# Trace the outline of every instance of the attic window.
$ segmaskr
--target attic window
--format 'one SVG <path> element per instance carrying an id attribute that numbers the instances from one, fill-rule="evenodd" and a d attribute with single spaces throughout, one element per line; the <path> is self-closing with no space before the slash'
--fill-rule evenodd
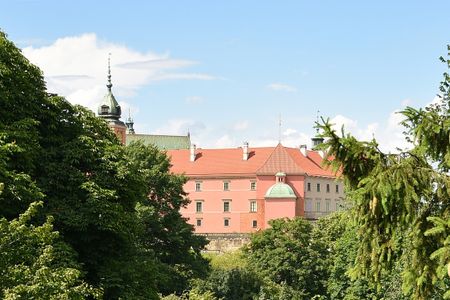
<path id="1" fill-rule="evenodd" d="M 108 111 L 109 107 L 107 105 L 103 105 L 102 107 L 101 105 L 101 113 L 104 114 L 108 113 Z"/>

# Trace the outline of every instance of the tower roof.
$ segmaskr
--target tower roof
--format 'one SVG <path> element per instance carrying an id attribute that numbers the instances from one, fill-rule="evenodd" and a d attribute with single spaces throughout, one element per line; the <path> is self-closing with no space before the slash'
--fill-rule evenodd
<path id="1" fill-rule="evenodd" d="M 306 174 L 305 170 L 297 164 L 291 156 L 282 145 L 283 144 L 279 143 L 272 152 L 268 159 L 266 161 L 256 172 L 259 175 L 272 175 L 278 172 L 282 171 L 288 174 L 293 175 L 302 175 Z"/>
<path id="2" fill-rule="evenodd" d="M 110 57 L 108 57 L 108 74 L 107 79 L 108 77 L 107 89 L 108 89 L 107 93 L 104 97 L 103 100 L 98 109 L 98 114 L 99 116 L 108 120 L 119 120 L 121 116 L 121 108 L 117 101 L 116 100 L 112 92 L 111 72 L 110 63 Z"/>

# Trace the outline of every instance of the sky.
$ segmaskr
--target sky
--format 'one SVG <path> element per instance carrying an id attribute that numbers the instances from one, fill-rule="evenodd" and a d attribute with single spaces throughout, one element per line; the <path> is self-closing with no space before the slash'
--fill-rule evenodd
<path id="1" fill-rule="evenodd" d="M 96 111 L 106 91 L 107 61 L 110 52 L 113 92 L 122 107 L 123 121 L 131 112 L 137 133 L 185 135 L 189 131 L 193 142 L 200 148 L 239 147 L 246 140 L 253 146 L 275 146 L 280 139 L 283 145 L 294 147 L 304 144 L 311 146 L 310 140 L 315 134 L 314 124 L 319 114 L 363 140 L 375 137 L 384 151 L 393 151 L 397 147 L 406 147 L 399 124 L 402 119 L 398 112 L 407 106 L 423 107 L 435 100 L 445 67 L 437 58 L 446 54 L 446 45 L 450 43 L 449 1 L 232 1 L 136 1 L 88 1 L 0 0 L 0 27 L 31 62 L 43 69 L 48 90 L 66 97 L 71 103 L 80 104 Z"/>

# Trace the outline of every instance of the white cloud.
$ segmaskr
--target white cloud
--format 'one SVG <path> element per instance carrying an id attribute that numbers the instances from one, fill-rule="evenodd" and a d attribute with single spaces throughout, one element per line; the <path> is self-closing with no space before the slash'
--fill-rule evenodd
<path id="1" fill-rule="evenodd" d="M 241 131 L 246 130 L 249 126 L 249 122 L 246 120 L 242 121 L 240 121 L 236 123 L 233 125 L 233 129 L 237 131 Z"/>
<path id="2" fill-rule="evenodd" d="M 297 88 L 294 87 L 283 83 L 272 83 L 268 85 L 267 84 L 267 89 L 268 88 L 275 91 L 295 92 L 297 91 Z"/>
<path id="3" fill-rule="evenodd" d="M 404 118 L 399 112 L 399 110 L 395 110 L 389 114 L 386 120 L 379 122 L 368 124 L 364 126 L 360 126 L 357 121 L 353 120 L 341 115 L 338 115 L 331 120 L 331 123 L 335 124 L 334 128 L 340 133 L 342 125 L 344 126 L 344 130 L 346 133 L 350 133 L 360 140 L 369 141 L 373 138 L 375 138 L 379 144 L 379 148 L 383 151 L 388 152 L 396 152 L 398 148 L 405 149 L 410 148 L 410 145 L 405 141 L 403 133 L 404 129 L 400 123 Z"/>
<path id="4" fill-rule="evenodd" d="M 296 133 L 297 133 L 297 130 L 291 128 L 287 128 L 283 133 L 284 136 L 291 136 Z"/>
<path id="5" fill-rule="evenodd" d="M 202 122 L 189 119 L 171 119 L 164 125 L 152 132 L 154 134 L 158 134 L 181 135 L 185 135 L 189 132 L 199 133 L 203 131 L 206 127 Z"/>
<path id="6" fill-rule="evenodd" d="M 198 64 L 190 60 L 171 58 L 168 53 L 159 54 L 151 52 L 140 52 L 122 45 L 102 40 L 92 33 L 58 39 L 52 44 L 48 46 L 36 47 L 31 46 L 23 49 L 24 55 L 33 63 L 40 67 L 43 71 L 49 92 L 54 92 L 66 97 L 71 103 L 84 105 L 91 109 L 95 110 L 106 92 L 107 68 L 107 61 L 108 53 L 111 53 L 111 62 L 113 89 L 115 95 L 124 98 L 129 98 L 135 95 L 139 89 L 152 81 L 173 79 L 182 80 L 192 79 L 197 80 L 213 80 L 214 76 L 207 74 L 181 72 L 178 70 Z"/>
<path id="7" fill-rule="evenodd" d="M 217 140 L 214 145 L 217 148 L 228 148 L 233 147 L 235 146 L 235 142 L 233 138 L 232 138 L 227 134 L 225 135 L 224 135 Z"/>
<path id="8" fill-rule="evenodd" d="M 345 132 L 349 132 L 356 136 L 359 139 L 367 141 L 371 140 L 376 132 L 378 128 L 379 124 L 377 123 L 372 123 L 367 125 L 363 128 L 360 127 L 357 121 L 348 118 L 342 115 L 338 115 L 331 119 L 331 123 L 334 124 L 334 128 L 340 133 L 342 126 L 344 127 Z"/>

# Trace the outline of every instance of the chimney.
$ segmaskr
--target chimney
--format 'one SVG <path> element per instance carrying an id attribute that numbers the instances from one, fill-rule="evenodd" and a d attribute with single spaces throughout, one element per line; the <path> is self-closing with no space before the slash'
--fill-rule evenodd
<path id="1" fill-rule="evenodd" d="M 303 144 L 299 146 L 300 150 L 300 151 L 304 157 L 307 157 L 307 145 L 305 144 Z"/>
<path id="2" fill-rule="evenodd" d="M 190 149 L 190 161 L 193 162 L 195 161 L 196 157 L 196 146 L 195 144 L 191 144 Z"/>
<path id="3" fill-rule="evenodd" d="M 248 160 L 249 155 L 249 151 L 248 150 L 249 144 L 248 142 L 244 142 L 243 145 L 243 160 L 246 160 L 244 161 Z"/>

